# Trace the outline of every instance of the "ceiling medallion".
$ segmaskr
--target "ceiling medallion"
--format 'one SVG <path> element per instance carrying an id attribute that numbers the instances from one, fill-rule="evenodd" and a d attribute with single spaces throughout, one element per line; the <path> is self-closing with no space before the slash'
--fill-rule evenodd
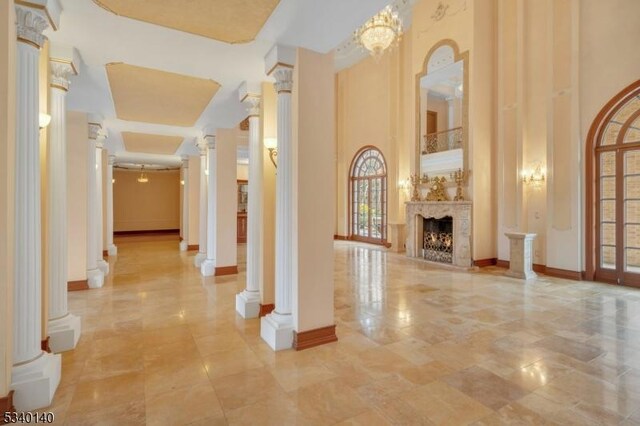
<path id="1" fill-rule="evenodd" d="M 354 32 L 354 38 L 356 42 L 369 51 L 372 56 L 377 59 L 381 57 L 388 48 L 399 43 L 403 29 L 402 22 L 398 15 L 397 10 L 387 5 L 382 11 L 375 15 L 362 26 Z"/>

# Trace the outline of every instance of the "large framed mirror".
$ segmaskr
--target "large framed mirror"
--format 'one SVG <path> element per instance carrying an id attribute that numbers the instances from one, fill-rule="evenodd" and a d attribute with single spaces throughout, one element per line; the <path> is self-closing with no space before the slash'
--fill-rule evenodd
<path id="1" fill-rule="evenodd" d="M 416 171 L 423 178 L 426 174 L 429 178 L 445 177 L 449 186 L 454 185 L 450 178 L 452 173 L 460 169 L 468 172 L 468 103 L 469 98 L 468 63 L 468 51 L 460 53 L 457 44 L 452 40 L 442 40 L 431 48 L 424 61 L 422 72 L 416 75 Z"/>

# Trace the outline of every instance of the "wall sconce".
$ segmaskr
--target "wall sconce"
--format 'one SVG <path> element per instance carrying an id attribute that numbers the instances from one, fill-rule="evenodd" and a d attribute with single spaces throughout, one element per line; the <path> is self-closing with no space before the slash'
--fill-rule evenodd
<path id="1" fill-rule="evenodd" d="M 545 172 L 541 165 L 537 165 L 532 172 L 523 171 L 523 183 L 535 187 L 540 187 L 545 181 Z"/>
<path id="2" fill-rule="evenodd" d="M 184 180 L 180 180 L 180 183 L 183 187 L 185 182 Z"/>
<path id="3" fill-rule="evenodd" d="M 44 113 L 40 113 L 39 116 L 39 129 L 43 129 L 47 127 L 50 123 L 52 118 L 51 115 Z"/>
<path id="4" fill-rule="evenodd" d="M 141 168 L 141 173 L 137 180 L 140 183 L 145 183 L 149 182 L 149 180 L 145 172 L 144 171 L 144 164 Z"/>
<path id="5" fill-rule="evenodd" d="M 113 184 L 117 181 L 116 180 L 114 177 L 112 180 L 112 184 Z"/>
<path id="6" fill-rule="evenodd" d="M 398 187 L 401 192 L 408 198 L 410 196 L 411 180 L 410 178 L 405 178 L 407 179 L 400 180 L 398 184 Z"/>
<path id="7" fill-rule="evenodd" d="M 267 149 L 269 152 L 269 157 L 275 168 L 277 168 L 277 164 L 275 159 L 277 156 L 277 139 L 275 138 L 265 138 L 264 140 L 264 144 Z"/>

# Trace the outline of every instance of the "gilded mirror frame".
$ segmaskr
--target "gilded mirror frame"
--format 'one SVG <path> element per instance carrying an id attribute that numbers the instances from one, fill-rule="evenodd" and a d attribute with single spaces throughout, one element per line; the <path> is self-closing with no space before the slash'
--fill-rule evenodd
<path id="1" fill-rule="evenodd" d="M 441 47 L 446 46 L 451 47 L 454 53 L 454 62 L 463 61 L 463 87 L 464 89 L 462 115 L 462 124 L 463 130 L 462 134 L 463 142 L 463 170 L 469 171 L 468 151 L 469 131 L 468 113 L 469 109 L 469 50 L 460 53 L 458 45 L 453 39 L 442 39 L 431 47 L 423 62 L 421 73 L 416 74 L 415 89 L 415 107 L 416 111 L 415 120 L 416 137 L 415 142 L 415 169 L 417 174 L 422 176 L 421 165 L 421 131 L 420 124 L 421 120 L 420 103 L 420 79 L 428 74 L 428 64 L 434 52 Z"/>

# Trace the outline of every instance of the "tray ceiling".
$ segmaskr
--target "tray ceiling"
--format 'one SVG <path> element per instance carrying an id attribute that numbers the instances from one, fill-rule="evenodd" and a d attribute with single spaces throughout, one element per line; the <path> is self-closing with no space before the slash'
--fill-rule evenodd
<path id="1" fill-rule="evenodd" d="M 256 36 L 281 0 L 137 0 L 93 0 L 95 3 L 114 14 L 173 29 L 194 34 L 229 43 L 240 43 L 252 41 Z"/>
<path id="2" fill-rule="evenodd" d="M 161 154 L 166 154 L 170 155 L 174 154 L 183 142 L 183 138 L 179 136 L 173 136 L 157 135 L 128 132 L 122 132 L 123 141 L 126 151 L 138 153 Z"/>
<path id="3" fill-rule="evenodd" d="M 106 65 L 107 74 L 117 117 L 123 120 L 188 127 L 193 126 L 218 90 L 221 86 L 215 81 L 120 63 Z"/>

